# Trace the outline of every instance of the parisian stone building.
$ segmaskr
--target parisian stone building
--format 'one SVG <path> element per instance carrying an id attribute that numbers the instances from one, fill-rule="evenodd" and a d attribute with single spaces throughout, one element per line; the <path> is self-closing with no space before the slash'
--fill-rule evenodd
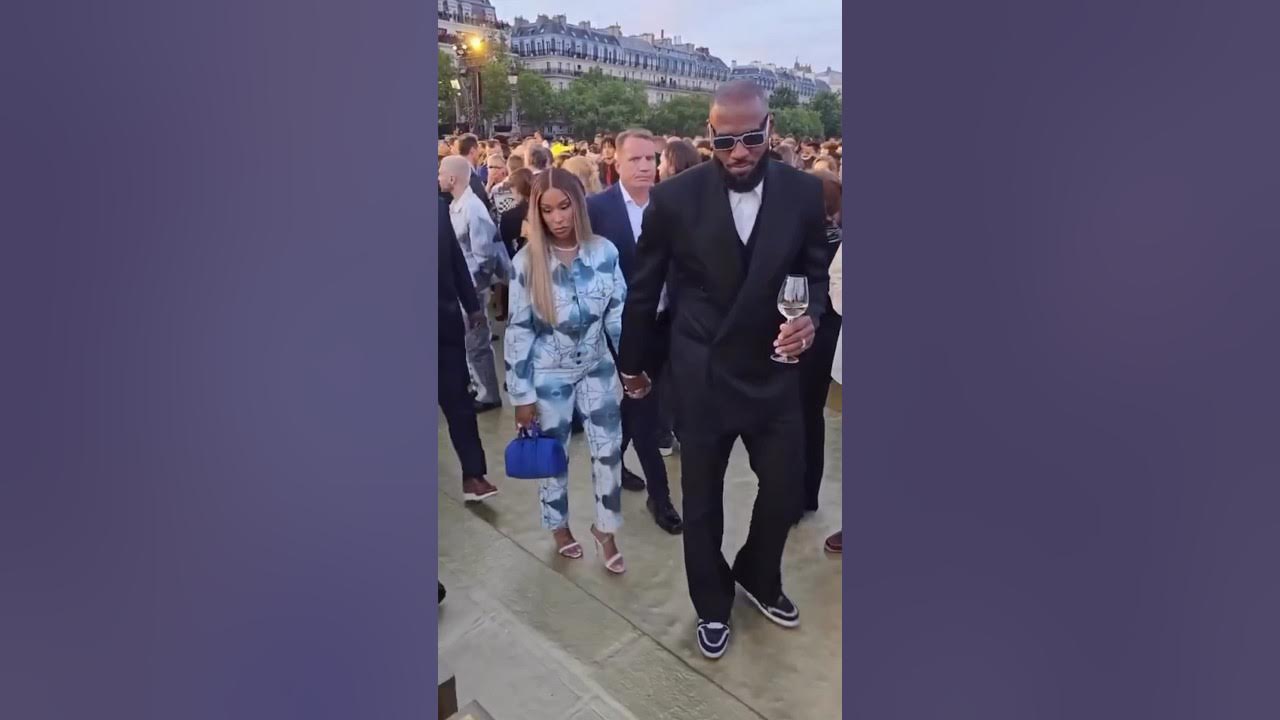
<path id="1" fill-rule="evenodd" d="M 810 67 L 801 65 L 797 62 L 792 68 L 784 68 L 768 63 L 753 62 L 748 64 L 734 65 L 731 76 L 735 79 L 749 79 L 771 92 L 786 86 L 796 92 L 800 103 L 808 104 L 817 93 L 831 90 L 829 84 L 817 76 Z"/>
<path id="2" fill-rule="evenodd" d="M 512 53 L 519 57 L 523 66 L 543 75 L 556 89 L 564 89 L 575 78 L 597 68 L 607 75 L 645 83 L 650 104 L 657 104 L 681 95 L 708 94 L 732 77 L 732 69 L 706 48 L 683 42 L 681 38 L 649 33 L 632 36 L 624 35 L 620 26 L 614 25 L 604 28 L 593 27 L 589 22 L 569 23 L 563 15 L 539 15 L 533 22 L 517 16 L 512 24 L 509 41 Z"/>
<path id="3" fill-rule="evenodd" d="M 498 19 L 494 6 L 487 0 L 437 0 L 438 22 L 438 42 L 441 49 L 452 53 L 455 40 L 461 35 L 479 35 L 506 44 L 511 25 Z"/>

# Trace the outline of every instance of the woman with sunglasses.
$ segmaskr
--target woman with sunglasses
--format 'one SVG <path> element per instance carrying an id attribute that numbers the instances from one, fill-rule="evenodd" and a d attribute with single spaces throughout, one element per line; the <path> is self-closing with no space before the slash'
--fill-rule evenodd
<path id="1" fill-rule="evenodd" d="M 621 575 L 626 568 L 614 534 L 622 524 L 621 499 L 622 388 L 606 339 L 618 346 L 626 288 L 614 243 L 593 233 L 581 184 L 571 172 L 553 168 L 534 178 L 530 203 L 527 244 L 515 257 L 505 349 L 508 391 L 515 407 L 518 428 L 539 427 L 544 434 L 556 438 L 568 449 L 575 408 L 582 417 L 591 459 L 595 500 L 595 522 L 590 528 L 597 550 L 608 572 Z M 569 528 L 568 471 L 540 482 L 541 525 L 552 532 L 558 555 L 572 559 L 582 558 L 584 552 Z"/>

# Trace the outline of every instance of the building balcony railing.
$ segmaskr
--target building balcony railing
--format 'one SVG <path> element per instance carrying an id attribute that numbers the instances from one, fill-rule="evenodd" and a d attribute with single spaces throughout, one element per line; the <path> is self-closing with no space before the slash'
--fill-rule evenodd
<path id="1" fill-rule="evenodd" d="M 633 81 L 642 83 L 647 87 L 663 90 L 683 91 L 696 93 L 701 92 L 710 92 L 709 88 L 697 87 L 690 83 L 682 83 L 666 80 L 648 81 L 634 80 Z M 528 69 L 538 74 L 548 76 L 582 78 L 589 73 L 585 71 L 560 67 L 547 68 L 543 66 L 535 66 Z"/>
<path id="2" fill-rule="evenodd" d="M 513 27 L 508 23 L 503 21 L 491 21 L 486 18 L 450 12 L 440 11 L 438 14 L 438 19 L 457 23 L 489 28 L 504 31 L 509 30 Z"/>
<path id="3" fill-rule="evenodd" d="M 638 61 L 628 61 L 621 59 L 602 58 L 591 54 L 569 51 L 543 49 L 525 50 L 518 48 L 511 48 L 512 55 L 522 58 L 562 58 L 576 60 L 587 60 L 604 65 L 619 67 L 626 67 L 649 72 L 664 72 L 670 74 L 677 74 L 684 77 L 724 82 L 728 80 L 727 74 L 715 74 L 703 72 L 675 73 L 668 70 L 661 70 L 651 64 Z"/>

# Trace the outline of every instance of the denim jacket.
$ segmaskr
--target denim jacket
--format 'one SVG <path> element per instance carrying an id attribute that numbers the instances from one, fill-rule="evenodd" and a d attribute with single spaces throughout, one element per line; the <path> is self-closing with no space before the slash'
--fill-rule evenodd
<path id="1" fill-rule="evenodd" d="M 504 338 L 508 391 L 514 405 L 527 405 L 536 402 L 536 376 L 541 372 L 587 373 L 602 359 L 612 360 L 605 336 L 616 348 L 620 338 L 626 287 L 615 246 L 599 235 L 581 245 L 579 253 L 570 266 L 565 266 L 556 258 L 549 259 L 557 315 L 554 326 L 535 314 L 526 281 L 530 248 L 527 244 L 515 257 L 513 277 L 509 294 L 509 319 Z"/>
<path id="2" fill-rule="evenodd" d="M 467 188 L 459 198 L 453 200 L 450 205 L 450 218 L 477 292 L 487 290 L 493 285 L 498 274 L 493 265 L 492 258 L 494 254 L 493 244 L 496 233 L 496 228 L 486 207 L 470 188 Z"/>

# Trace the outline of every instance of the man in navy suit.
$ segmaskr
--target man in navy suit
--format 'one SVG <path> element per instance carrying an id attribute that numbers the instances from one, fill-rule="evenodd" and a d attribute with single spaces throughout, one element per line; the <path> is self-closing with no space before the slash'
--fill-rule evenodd
<path id="1" fill-rule="evenodd" d="M 615 162 L 620 182 L 587 199 L 589 219 L 594 232 L 612 241 L 618 249 L 621 269 L 629 284 L 635 267 L 636 244 L 644 211 L 649 202 L 649 193 L 655 182 L 654 137 L 646 130 L 632 129 L 617 136 Z M 682 520 L 671 501 L 668 479 L 659 446 L 661 422 L 657 394 L 651 394 L 640 399 L 623 399 L 624 453 L 630 439 L 634 442 L 645 476 L 644 481 L 623 467 L 623 486 L 632 490 L 648 489 L 647 505 L 657 524 L 669 533 L 676 534 L 682 532 Z M 645 369 L 652 381 L 666 363 L 666 352 L 661 343 L 655 343 Z M 667 322 L 666 295 L 658 307 L 656 321 L 659 328 Z"/>

